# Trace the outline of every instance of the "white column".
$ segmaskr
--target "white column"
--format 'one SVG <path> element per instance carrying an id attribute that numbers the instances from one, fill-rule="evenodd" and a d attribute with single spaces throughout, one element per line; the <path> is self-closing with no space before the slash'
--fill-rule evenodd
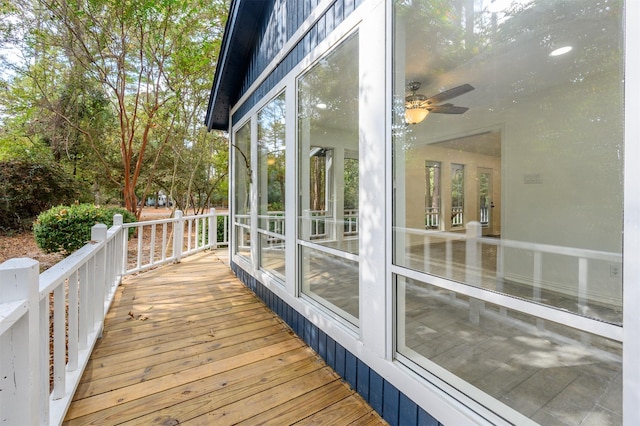
<path id="1" fill-rule="evenodd" d="M 386 96 L 387 82 L 385 49 L 379 48 L 387 44 L 385 37 L 385 2 L 380 2 L 371 11 L 360 27 L 359 32 L 360 53 L 359 74 L 360 97 L 359 102 L 359 183 L 359 213 L 360 225 L 359 242 L 360 300 L 360 321 L 361 337 L 367 350 L 381 358 L 387 358 L 392 355 L 388 351 L 393 333 L 390 328 L 391 309 L 388 304 L 390 292 L 387 283 L 386 255 L 387 239 L 387 197 L 382 195 L 387 193 L 388 169 L 387 119 L 389 112 L 386 107 L 390 103 Z"/>

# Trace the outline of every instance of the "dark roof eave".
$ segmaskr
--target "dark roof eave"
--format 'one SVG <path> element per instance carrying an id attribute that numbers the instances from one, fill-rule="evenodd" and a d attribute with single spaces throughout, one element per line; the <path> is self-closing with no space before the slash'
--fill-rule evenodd
<path id="1" fill-rule="evenodd" d="M 260 34 L 258 29 L 267 7 L 272 2 L 263 0 L 232 0 L 216 68 L 205 120 L 205 124 L 209 130 L 229 130 L 229 112 L 234 103 L 238 100 L 242 86 L 243 79 L 250 60 L 252 48 Z"/>

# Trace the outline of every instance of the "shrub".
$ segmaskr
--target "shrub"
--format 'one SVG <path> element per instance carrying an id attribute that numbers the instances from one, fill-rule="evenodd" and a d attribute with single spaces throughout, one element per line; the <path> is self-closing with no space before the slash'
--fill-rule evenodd
<path id="1" fill-rule="evenodd" d="M 102 223 L 110 227 L 113 223 L 113 215 L 122 213 L 124 222 L 135 222 L 137 218 L 131 213 L 124 209 L 116 207 L 97 207 L 91 204 L 78 204 L 80 205 L 62 206 L 54 207 L 40 214 L 33 226 L 33 232 L 36 242 L 41 249 L 47 253 L 62 252 L 67 255 L 82 247 L 90 240 L 92 227 L 98 223 Z M 130 235 L 134 230 L 130 229 Z"/>
<path id="2" fill-rule="evenodd" d="M 27 229 L 37 215 L 49 208 L 58 204 L 71 203 L 79 199 L 82 195 L 81 184 L 68 174 L 58 165 L 51 163 L 36 163 L 24 160 L 0 161 L 0 230 L 22 230 Z"/>

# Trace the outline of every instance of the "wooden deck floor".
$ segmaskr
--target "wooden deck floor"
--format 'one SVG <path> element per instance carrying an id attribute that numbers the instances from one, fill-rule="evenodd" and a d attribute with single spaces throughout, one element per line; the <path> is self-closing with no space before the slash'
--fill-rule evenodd
<path id="1" fill-rule="evenodd" d="M 161 425 L 292 424 L 372 425 L 387 424 L 284 323 L 235 278 L 228 267 L 213 253 L 193 255 L 177 265 L 170 265 L 126 279 L 120 287 L 106 320 L 103 338 L 98 342 L 66 417 L 65 424 L 157 424 Z"/>

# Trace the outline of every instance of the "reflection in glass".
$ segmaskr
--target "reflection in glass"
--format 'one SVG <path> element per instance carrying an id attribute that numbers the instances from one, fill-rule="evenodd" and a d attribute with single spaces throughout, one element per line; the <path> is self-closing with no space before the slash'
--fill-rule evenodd
<path id="1" fill-rule="evenodd" d="M 490 223 L 490 217 L 491 213 L 490 209 L 491 201 L 491 176 L 490 172 L 479 171 L 479 206 L 480 210 L 479 217 L 480 224 L 484 227 L 488 227 Z"/>
<path id="2" fill-rule="evenodd" d="M 301 249 L 301 291 L 352 323 L 357 326 L 359 290 L 358 264 L 354 259 L 359 249 L 358 201 L 359 185 L 359 142 L 358 105 L 359 98 L 358 61 L 358 34 L 353 34 L 298 79 L 298 158 L 299 180 L 299 216 L 298 239 L 306 243 Z"/>
<path id="3" fill-rule="evenodd" d="M 299 111 L 298 116 L 300 214 L 299 238 L 345 251 L 357 252 L 358 228 L 358 142 L 358 79 L 357 62 L 352 59 L 358 57 L 358 38 L 355 34 L 345 41 L 298 80 Z"/>
<path id="4" fill-rule="evenodd" d="M 285 120 L 285 94 L 283 93 L 266 105 L 258 114 L 258 231 L 260 235 L 259 258 L 260 267 L 273 273 L 284 281 L 285 219 L 285 161 L 286 157 Z"/>
<path id="5" fill-rule="evenodd" d="M 587 318 L 596 330 L 600 321 L 622 326 L 623 145 L 623 34 L 623 0 L 569 2 L 557 0 L 472 1 L 452 0 L 437 3 L 427 0 L 402 1 L 394 1 L 393 82 L 393 213 L 394 265 L 416 271 L 426 283 L 438 283 L 434 276 L 461 284 L 461 289 L 502 293 L 506 311 L 516 298 L 531 302 L 531 310 L 540 312 L 538 320 L 546 322 L 541 305 L 572 312 L 575 320 Z M 425 226 L 425 202 L 414 195 L 432 192 L 430 179 L 424 180 L 425 161 L 441 164 L 441 227 Z M 434 100 L 435 106 L 421 123 L 409 125 L 405 123 L 406 98 L 415 94 Z M 549 416 L 542 424 L 563 423 L 561 402 L 568 394 L 559 395 L 539 412 L 531 412 L 521 403 L 508 404 L 528 417 Z M 448 328 L 438 331 L 452 340 L 468 334 L 468 323 L 446 322 Z M 429 314 L 421 303 L 408 303 L 423 293 L 407 292 L 407 318 Z M 406 328 L 406 340 L 417 339 L 436 323 L 430 323 L 424 328 Z M 500 391 L 490 392 L 458 368 L 449 370 L 501 400 Z M 429 368 L 436 354 L 408 345 L 426 360 L 420 364 Z M 514 376 L 528 372 L 526 365 L 512 364 Z M 499 358 L 503 352 L 500 347 L 490 345 L 485 350 Z M 588 345 L 582 348 L 593 361 L 598 349 Z M 550 386 L 561 386 L 561 375 L 550 375 Z M 457 312 L 456 304 L 445 304 L 438 312 Z M 610 364 L 602 369 L 620 370 L 615 357 Z M 614 424 L 622 421 L 617 410 L 611 413 Z M 584 412 L 585 419 L 601 411 Z M 566 365 L 567 375 L 578 366 Z M 506 317 L 503 326 L 511 326 L 511 317 Z M 593 394 L 592 405 L 600 403 Z M 553 328 L 561 337 L 566 332 Z M 526 396 L 535 401 L 535 393 Z M 506 350 L 520 350 L 507 345 Z"/>
<path id="6" fill-rule="evenodd" d="M 306 247 L 301 247 L 301 259 L 302 293 L 310 297 L 329 308 L 354 325 L 358 325 L 359 312 L 358 263 L 353 261 Z"/>
<path id="7" fill-rule="evenodd" d="M 458 227 L 464 225 L 464 165 L 458 164 L 451 164 L 451 227 Z"/>
<path id="8" fill-rule="evenodd" d="M 425 188 L 426 192 L 425 215 L 425 229 L 440 229 L 440 198 L 440 163 L 438 162 L 426 161 L 426 184 Z"/>
<path id="9" fill-rule="evenodd" d="M 560 324 L 547 322 L 542 326 L 537 318 L 504 309 L 495 305 L 402 277 L 398 277 L 398 352 L 417 364 L 436 371 L 444 378 L 454 375 L 541 424 L 616 424 L 622 420 L 617 417 L 622 411 L 622 343 L 590 335 Z M 472 397 L 479 393 L 471 390 Z"/>
<path id="10" fill-rule="evenodd" d="M 250 231 L 251 226 L 250 209 L 251 171 L 250 156 L 251 138 L 250 123 L 246 123 L 236 132 L 233 140 L 234 178 L 234 205 L 233 203 L 234 214 L 233 218 L 235 233 L 235 238 L 234 253 L 251 260 L 251 252 L 250 248 L 251 244 Z"/>

